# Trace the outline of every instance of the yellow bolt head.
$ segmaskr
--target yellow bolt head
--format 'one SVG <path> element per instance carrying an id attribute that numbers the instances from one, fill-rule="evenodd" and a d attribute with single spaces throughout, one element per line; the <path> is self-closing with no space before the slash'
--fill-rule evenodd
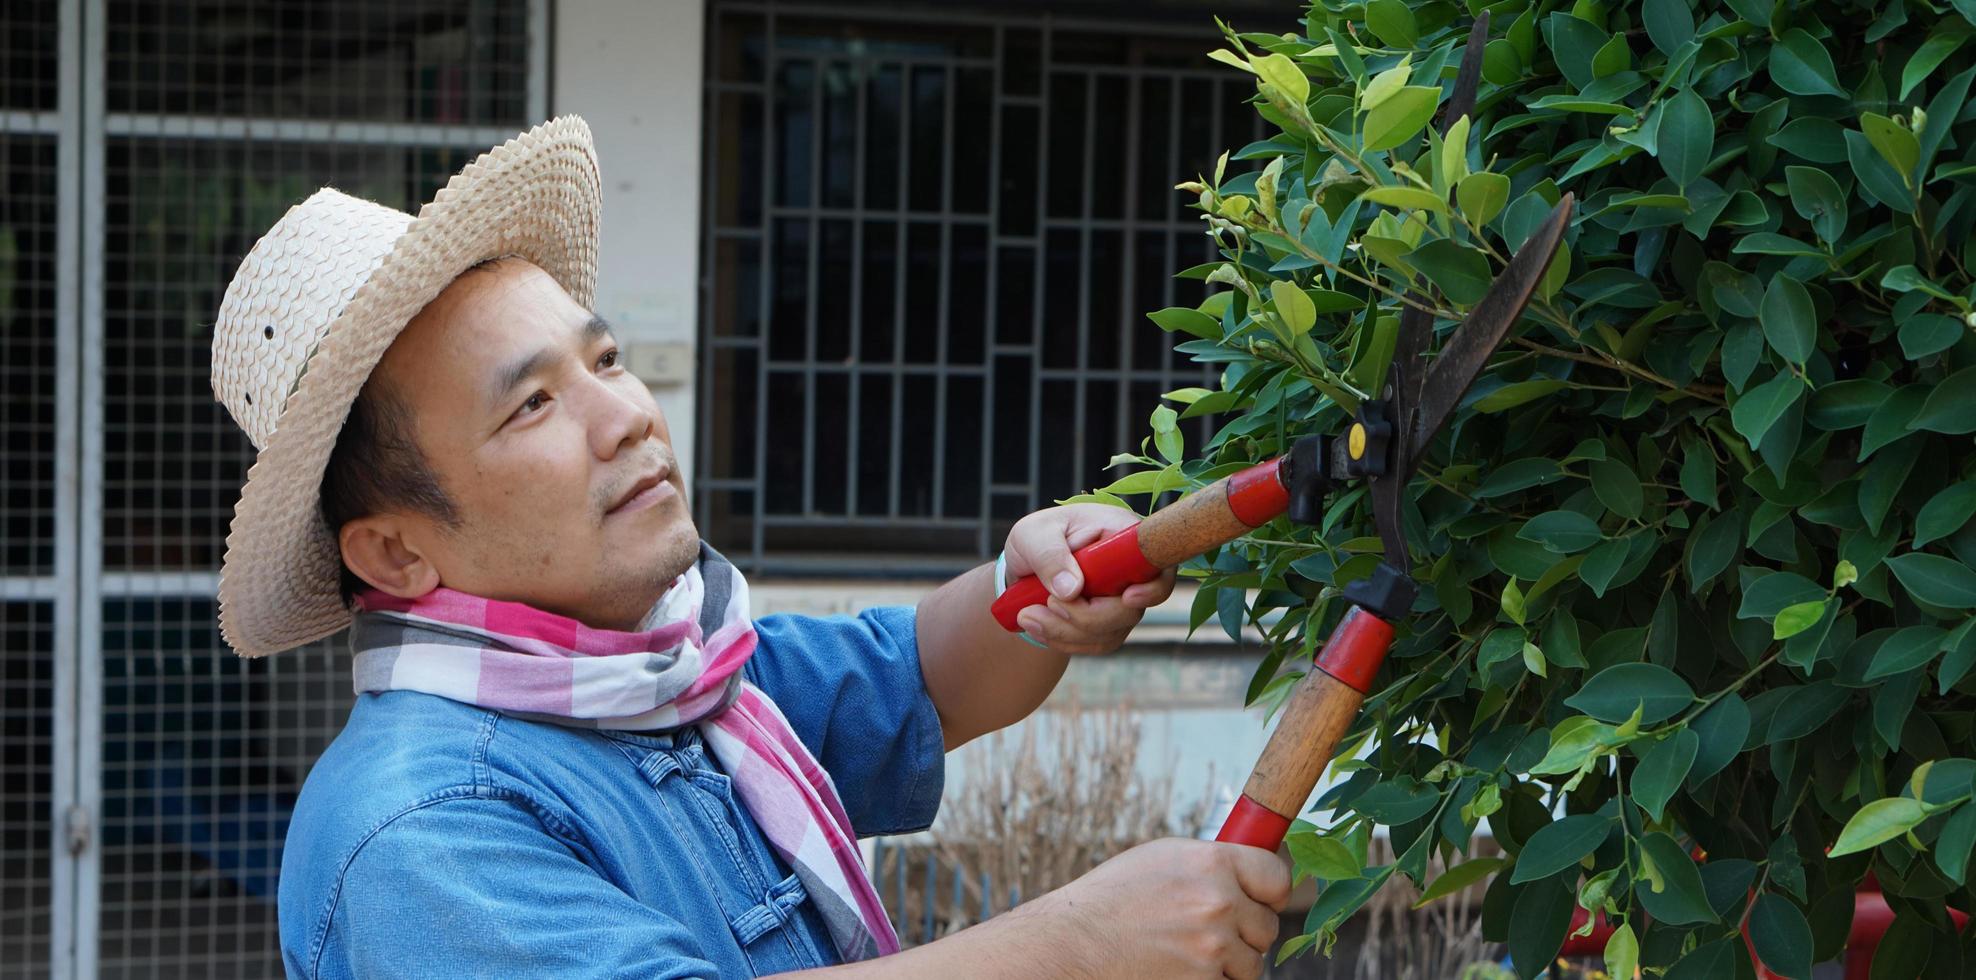
<path id="1" fill-rule="evenodd" d="M 1348 449 L 1350 456 L 1354 459 L 1362 459 L 1365 453 L 1367 436 L 1363 425 L 1355 422 L 1351 427 L 1348 434 Z"/>

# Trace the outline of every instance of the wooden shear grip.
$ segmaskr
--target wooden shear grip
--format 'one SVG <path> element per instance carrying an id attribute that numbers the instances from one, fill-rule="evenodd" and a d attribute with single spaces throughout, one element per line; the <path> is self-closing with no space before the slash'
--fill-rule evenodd
<path id="1" fill-rule="evenodd" d="M 1132 585 L 1156 579 L 1165 569 L 1233 540 L 1287 510 L 1290 496 L 1281 476 L 1281 457 L 1245 469 L 1206 487 L 1129 527 L 1073 553 L 1084 577 L 1083 596 L 1117 596 Z M 999 625 L 1012 632 L 1019 631 L 1017 616 L 1023 608 L 1047 602 L 1050 593 L 1037 577 L 1031 574 L 1011 584 L 990 606 Z"/>
<path id="2" fill-rule="evenodd" d="M 1366 696 L 1366 689 L 1389 649 L 1394 633 L 1391 624 L 1355 605 L 1329 638 L 1313 669 L 1294 688 L 1238 802 L 1215 839 L 1274 851 L 1304 804 Z"/>

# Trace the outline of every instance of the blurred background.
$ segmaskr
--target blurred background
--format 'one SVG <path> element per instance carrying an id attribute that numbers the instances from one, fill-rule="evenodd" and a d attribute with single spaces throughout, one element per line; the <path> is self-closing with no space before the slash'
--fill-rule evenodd
<path id="1" fill-rule="evenodd" d="M 1186 3 L 783 3 L 770 0 L 203 0 L 7 0 L 0 16 L 0 667 L 0 976 L 270 976 L 279 972 L 273 898 L 288 810 L 313 759 L 341 727 L 352 698 L 342 637 L 257 662 L 237 660 L 218 638 L 213 597 L 230 514 L 252 452 L 209 388 L 210 328 L 226 283 L 249 246 L 289 207 L 323 184 L 411 211 L 476 154 L 555 113 L 581 113 L 595 131 L 607 191 L 598 303 L 668 415 L 704 535 L 751 574 L 760 612 L 828 613 L 913 600 L 947 577 L 993 556 L 1014 518 L 1096 484 L 1111 453 L 1136 447 L 1161 392 L 1204 381 L 1142 314 L 1199 301 L 1200 285 L 1171 275 L 1208 257 L 1208 243 L 1172 186 L 1261 135 L 1248 77 L 1205 60 L 1218 38 L 1208 8 Z M 1209 626 L 1189 640 L 1185 589 L 1111 658 L 1079 662 L 1050 714 L 1063 729 L 971 745 L 949 768 L 949 812 L 975 822 L 894 850 L 886 870 L 976 885 L 1011 857 L 964 846 L 984 834 L 1013 834 L 976 808 L 1086 758 L 1093 782 L 1032 822 L 1118 812 L 1119 822 L 1088 829 L 1100 849 L 1205 826 L 1262 745 L 1263 719 L 1239 709 L 1258 653 Z M 1219 0 L 1211 10 L 1255 31 L 1291 29 L 1296 5 Z M 972 908 L 1054 883 L 1030 868 L 954 901 Z"/>

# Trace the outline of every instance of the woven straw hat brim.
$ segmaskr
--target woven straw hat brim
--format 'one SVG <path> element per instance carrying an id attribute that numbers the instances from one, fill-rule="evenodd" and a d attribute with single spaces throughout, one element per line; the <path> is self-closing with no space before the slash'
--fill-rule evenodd
<path id="1" fill-rule="evenodd" d="M 409 223 L 386 255 L 326 331 L 251 468 L 231 525 L 219 586 L 221 636 L 242 656 L 258 657 L 321 639 L 346 626 L 352 618 L 339 593 L 340 550 L 319 511 L 320 487 L 326 464 L 352 403 L 380 359 L 404 326 L 462 272 L 487 259 L 519 255 L 546 271 L 585 308 L 593 305 L 602 192 L 590 131 L 580 118 L 568 116 L 550 121 L 487 152 L 456 175 Z"/>

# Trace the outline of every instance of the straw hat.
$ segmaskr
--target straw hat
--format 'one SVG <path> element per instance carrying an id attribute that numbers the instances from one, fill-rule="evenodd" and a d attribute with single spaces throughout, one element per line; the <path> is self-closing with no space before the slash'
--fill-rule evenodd
<path id="1" fill-rule="evenodd" d="M 352 618 L 339 593 L 340 550 L 319 512 L 319 491 L 326 464 L 351 405 L 386 349 L 410 320 L 462 272 L 486 259 L 521 256 L 546 271 L 582 306 L 593 304 L 602 191 L 590 131 L 580 117 L 566 116 L 545 123 L 485 153 L 450 180 L 416 216 L 325 188 L 288 211 L 245 256 L 220 305 L 213 346 L 213 389 L 258 450 L 233 518 L 219 585 L 221 635 L 241 656 L 257 657 L 329 636 Z"/>

